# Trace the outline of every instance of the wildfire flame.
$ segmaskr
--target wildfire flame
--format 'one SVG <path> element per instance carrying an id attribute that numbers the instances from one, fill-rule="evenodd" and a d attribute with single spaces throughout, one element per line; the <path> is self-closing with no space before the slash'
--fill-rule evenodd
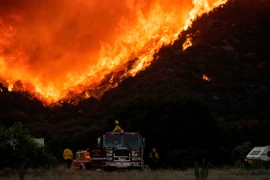
<path id="1" fill-rule="evenodd" d="M 190 34 L 188 34 L 186 38 L 186 41 L 183 43 L 182 48 L 183 46 L 183 50 L 185 50 L 189 47 L 192 46 L 192 38 Z"/>
<path id="2" fill-rule="evenodd" d="M 8 90 L 26 90 L 42 99 L 44 103 L 51 103 L 84 92 L 85 99 L 96 94 L 100 95 L 109 88 L 116 87 L 120 81 L 129 76 L 134 76 L 149 66 L 154 59 L 154 54 L 162 47 L 173 43 L 183 31 L 188 29 L 196 18 L 204 13 L 208 13 L 216 7 L 225 4 L 228 0 L 184 0 L 180 2 L 176 0 L 169 0 L 165 2 L 161 0 L 148 1 L 144 0 L 125 0 L 119 1 L 111 0 L 101 1 L 95 0 L 87 1 L 83 0 L 71 1 L 67 0 L 51 1 L 12 0 L 0 2 L 0 75 L 8 84 Z M 112 72 L 108 83 L 103 88 L 99 88 L 97 92 L 85 91 L 96 87 Z M 183 50 L 192 45 L 191 35 L 183 46 Z M 134 61 L 131 67 L 127 66 L 132 60 Z M 118 77 L 114 72 L 122 72 Z"/>
<path id="3" fill-rule="evenodd" d="M 203 73 L 202 79 L 206 81 L 210 81 L 209 77 L 208 77 L 204 74 Z"/>

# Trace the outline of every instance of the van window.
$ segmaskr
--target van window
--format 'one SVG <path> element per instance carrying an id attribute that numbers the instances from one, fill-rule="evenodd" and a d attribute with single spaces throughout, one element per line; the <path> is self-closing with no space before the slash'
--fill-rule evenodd
<path id="1" fill-rule="evenodd" d="M 254 151 L 249 154 L 251 155 L 259 155 L 261 151 Z"/>
<path id="2" fill-rule="evenodd" d="M 270 152 L 269 150 L 267 156 L 270 157 Z"/>

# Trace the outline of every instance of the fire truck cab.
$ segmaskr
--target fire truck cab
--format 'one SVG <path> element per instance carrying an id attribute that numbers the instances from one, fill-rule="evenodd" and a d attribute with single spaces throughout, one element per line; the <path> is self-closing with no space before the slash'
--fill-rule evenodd
<path id="1" fill-rule="evenodd" d="M 102 137 L 97 138 L 97 147 L 93 148 L 90 148 L 90 155 L 92 164 L 91 169 L 101 169 L 107 171 L 118 169 L 144 169 L 144 156 L 145 138 L 141 137 L 143 136 L 137 132 L 124 132 L 123 130 L 120 132 L 109 132 L 105 133 Z M 72 169 L 78 169 L 85 170 L 85 161 L 84 154 L 87 150 L 80 150 L 76 152 L 76 156 L 72 164 Z"/>
<path id="2" fill-rule="evenodd" d="M 144 156 L 145 138 L 141 137 L 143 136 L 137 132 L 124 132 L 122 129 L 122 132 L 108 132 L 103 135 L 103 137 L 98 138 L 98 147 L 100 147 L 104 153 L 104 159 L 101 164 L 102 168 L 106 171 L 107 170 L 122 169 L 120 168 L 129 169 L 142 169 L 144 166 Z M 95 157 L 92 156 L 91 160 L 95 161 Z"/>

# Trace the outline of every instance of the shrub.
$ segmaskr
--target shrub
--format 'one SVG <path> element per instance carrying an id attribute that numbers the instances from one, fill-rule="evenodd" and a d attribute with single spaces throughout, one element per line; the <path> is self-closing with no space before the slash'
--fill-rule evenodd
<path id="1" fill-rule="evenodd" d="M 232 152 L 231 156 L 234 163 L 235 167 L 239 168 L 243 168 L 246 167 L 246 163 L 247 164 L 245 160 L 246 159 L 246 155 L 251 151 L 252 147 L 252 146 L 251 142 L 247 141 L 249 142 L 245 142 L 241 145 L 238 145 Z"/>
<path id="2" fill-rule="evenodd" d="M 206 163 L 204 159 L 203 158 L 202 165 L 201 167 L 198 162 L 195 162 L 194 165 L 194 172 L 196 179 L 201 180 L 207 179 L 208 178 L 209 170 L 209 162 Z"/>
<path id="3" fill-rule="evenodd" d="M 56 161 L 55 157 L 50 154 L 47 149 L 41 146 L 35 142 L 33 137 L 29 135 L 27 129 L 23 127 L 22 123 L 18 123 L 9 128 L 0 127 L 0 160 L 1 158 L 0 165 L 0 170 L 7 168 L 16 169 L 19 171 L 19 175 L 20 179 L 23 179 L 25 171 L 30 168 L 35 169 L 40 168 L 44 168 L 48 169 L 56 165 Z"/>

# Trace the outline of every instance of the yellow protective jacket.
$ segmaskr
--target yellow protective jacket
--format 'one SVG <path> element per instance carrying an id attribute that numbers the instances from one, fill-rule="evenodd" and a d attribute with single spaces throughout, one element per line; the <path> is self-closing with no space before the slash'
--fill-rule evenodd
<path id="1" fill-rule="evenodd" d="M 86 152 L 84 153 L 85 161 L 86 162 L 91 162 L 90 152 Z"/>
<path id="2" fill-rule="evenodd" d="M 153 158 L 153 157 L 157 159 L 159 159 L 159 154 L 156 152 L 150 152 L 149 157 L 149 158 Z"/>
<path id="3" fill-rule="evenodd" d="M 119 125 L 116 125 L 114 130 L 112 131 L 115 132 L 121 132 L 122 129 L 121 128 Z"/>
<path id="4" fill-rule="evenodd" d="M 66 148 L 63 152 L 63 156 L 64 160 L 71 159 L 69 160 L 73 160 L 73 154 L 71 150 L 67 148 L 67 150 Z"/>

